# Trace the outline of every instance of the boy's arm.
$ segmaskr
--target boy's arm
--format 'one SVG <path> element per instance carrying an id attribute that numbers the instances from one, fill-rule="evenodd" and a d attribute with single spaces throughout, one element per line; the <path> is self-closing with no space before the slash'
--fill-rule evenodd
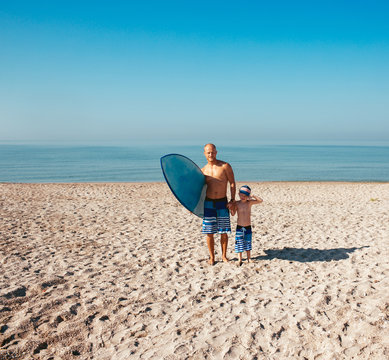
<path id="1" fill-rule="evenodd" d="M 255 196 L 256 195 L 251 195 L 250 202 L 251 205 L 259 204 L 263 202 L 264 201 L 260 198 Z"/>

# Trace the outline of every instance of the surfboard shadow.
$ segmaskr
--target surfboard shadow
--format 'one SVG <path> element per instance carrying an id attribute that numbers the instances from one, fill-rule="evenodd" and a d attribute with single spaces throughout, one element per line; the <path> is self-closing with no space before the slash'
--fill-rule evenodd
<path id="1" fill-rule="evenodd" d="M 369 248 L 369 246 L 363 246 L 361 247 L 328 249 L 296 248 L 271 249 L 263 251 L 268 255 L 264 256 L 259 256 L 252 258 L 255 260 L 271 260 L 276 259 L 292 261 L 303 262 L 310 262 L 321 261 L 325 262 L 330 261 L 338 261 L 348 259 L 350 254 L 358 250 L 365 248 Z"/>

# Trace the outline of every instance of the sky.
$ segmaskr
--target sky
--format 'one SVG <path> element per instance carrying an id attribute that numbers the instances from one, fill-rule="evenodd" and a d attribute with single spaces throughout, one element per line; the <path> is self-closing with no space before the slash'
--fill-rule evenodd
<path id="1" fill-rule="evenodd" d="M 389 144 L 389 1 L 276 1 L 211 1 L 97 1 L 35 1 L 1 0 L 0 8 L 0 143 L 16 142 L 121 144 L 178 142 L 195 144 L 200 143 L 370 143 Z"/>

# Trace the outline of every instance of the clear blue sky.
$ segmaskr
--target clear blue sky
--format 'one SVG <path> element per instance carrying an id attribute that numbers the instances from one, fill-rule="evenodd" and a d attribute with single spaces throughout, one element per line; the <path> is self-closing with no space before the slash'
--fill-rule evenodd
<path id="1" fill-rule="evenodd" d="M 236 141 L 267 142 L 380 142 L 389 143 L 389 1 L 211 1 L 35 1 L 1 0 L 0 8 L 0 142 L 17 141 L 117 143 L 187 141 L 193 143 Z"/>

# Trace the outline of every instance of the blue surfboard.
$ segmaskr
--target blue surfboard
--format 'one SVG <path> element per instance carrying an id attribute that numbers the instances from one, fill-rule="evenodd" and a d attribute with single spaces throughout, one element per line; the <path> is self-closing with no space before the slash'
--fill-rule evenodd
<path id="1" fill-rule="evenodd" d="M 204 215 L 204 201 L 206 194 L 206 190 L 207 186 L 205 181 L 205 177 L 199 167 L 190 159 L 180 154 L 169 154 L 164 156 L 160 159 L 162 171 L 166 181 L 175 197 L 183 206 L 194 214 L 202 218 Z"/>

